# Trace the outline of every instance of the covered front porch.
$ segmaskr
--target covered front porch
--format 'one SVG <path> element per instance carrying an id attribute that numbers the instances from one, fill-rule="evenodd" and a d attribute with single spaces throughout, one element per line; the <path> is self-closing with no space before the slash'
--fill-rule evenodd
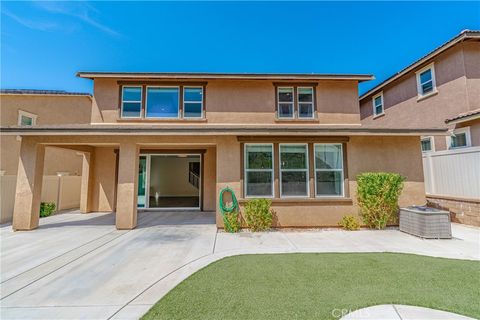
<path id="1" fill-rule="evenodd" d="M 137 225 L 137 211 L 180 209 L 198 211 L 215 211 L 217 182 L 219 175 L 217 166 L 218 158 L 226 153 L 216 151 L 227 144 L 228 138 L 218 139 L 214 137 L 172 136 L 68 136 L 37 135 L 35 136 L 23 136 L 20 151 L 12 226 L 14 230 L 32 230 L 39 226 L 39 211 L 44 162 L 44 153 L 47 146 L 76 150 L 83 157 L 80 203 L 80 212 L 87 214 L 91 212 L 114 212 L 116 229 L 134 229 Z"/>

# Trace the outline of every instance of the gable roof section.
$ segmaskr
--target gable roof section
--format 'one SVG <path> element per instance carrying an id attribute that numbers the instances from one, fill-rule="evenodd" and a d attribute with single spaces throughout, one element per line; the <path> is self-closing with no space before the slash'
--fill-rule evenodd
<path id="1" fill-rule="evenodd" d="M 238 80 L 323 80 L 327 79 L 334 80 L 356 80 L 360 82 L 374 79 L 373 75 L 369 74 L 329 74 L 307 73 L 187 73 L 149 72 L 94 72 L 82 71 L 76 73 L 77 77 L 92 79 L 97 78 L 115 78 L 138 79 L 171 79 L 175 80 L 186 79 L 215 79 Z"/>
<path id="2" fill-rule="evenodd" d="M 396 80 L 411 71 L 418 67 L 432 58 L 436 56 L 459 43 L 465 40 L 474 39 L 480 39 L 480 30 L 465 30 L 456 36 L 414 62 L 408 66 L 385 80 L 359 97 L 359 100 L 363 100 L 363 99 L 379 92 L 382 88 Z"/>

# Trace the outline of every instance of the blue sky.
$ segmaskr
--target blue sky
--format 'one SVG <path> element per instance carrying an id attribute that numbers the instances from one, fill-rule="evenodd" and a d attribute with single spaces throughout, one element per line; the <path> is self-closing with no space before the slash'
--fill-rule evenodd
<path id="1" fill-rule="evenodd" d="M 1 88 L 53 89 L 91 92 L 91 81 L 74 77 L 76 71 L 213 72 L 296 73 L 373 73 L 377 80 L 361 84 L 361 92 L 365 91 L 465 29 L 480 29 L 480 2 L 242 2 L 175 2 L 5 2 L 1 1 Z"/>

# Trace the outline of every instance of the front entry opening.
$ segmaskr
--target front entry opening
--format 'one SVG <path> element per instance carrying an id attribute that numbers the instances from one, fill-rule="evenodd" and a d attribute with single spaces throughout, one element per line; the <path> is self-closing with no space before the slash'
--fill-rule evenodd
<path id="1" fill-rule="evenodd" d="M 138 207 L 155 209 L 172 208 L 200 209 L 201 189 L 201 156 L 197 154 L 172 154 L 166 155 L 150 154 L 148 155 L 141 155 L 139 161 L 138 200 Z"/>

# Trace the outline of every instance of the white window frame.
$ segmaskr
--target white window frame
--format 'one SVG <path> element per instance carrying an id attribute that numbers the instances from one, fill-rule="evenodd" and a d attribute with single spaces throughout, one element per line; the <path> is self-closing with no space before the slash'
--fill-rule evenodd
<path id="1" fill-rule="evenodd" d="M 280 181 L 279 179 L 280 194 L 280 198 L 310 198 L 309 173 L 309 152 L 308 143 L 280 143 L 278 149 L 279 169 Z M 281 159 L 281 146 L 291 146 L 293 145 L 300 146 L 305 146 L 306 154 L 306 169 L 282 169 Z M 298 196 L 294 195 L 293 196 L 283 195 L 282 184 L 282 176 L 283 172 L 306 172 L 306 195 L 302 195 Z"/>
<path id="2" fill-rule="evenodd" d="M 204 98 L 204 87 L 202 86 L 184 86 L 182 91 L 183 99 L 183 107 L 182 114 L 183 118 L 188 119 L 203 119 L 204 117 L 204 106 L 203 102 Z M 200 103 L 201 105 L 201 112 L 199 117 L 189 117 L 185 116 L 185 104 L 187 103 Z M 185 100 L 185 89 L 201 89 L 202 100 L 198 101 L 193 101 Z"/>
<path id="3" fill-rule="evenodd" d="M 274 170 L 275 166 L 275 152 L 273 143 L 244 143 L 244 155 L 243 159 L 244 175 L 244 192 L 245 198 L 274 198 L 275 192 L 274 194 L 275 174 Z M 252 146 L 255 145 L 271 146 L 272 160 L 272 169 L 247 169 L 248 158 L 247 157 L 247 146 Z M 271 174 L 271 195 L 255 195 L 251 196 L 247 195 L 248 177 L 247 172 L 265 172 L 270 170 Z"/>
<path id="4" fill-rule="evenodd" d="M 422 136 L 420 140 L 422 141 L 423 140 L 429 139 L 430 141 L 431 146 L 431 150 L 425 151 L 422 150 L 422 153 L 426 153 L 435 152 L 435 145 L 434 136 Z"/>
<path id="5" fill-rule="evenodd" d="M 295 88 L 291 86 L 280 86 L 276 88 L 277 92 L 277 118 L 280 119 L 295 119 Z M 290 102 L 281 102 L 280 99 L 279 92 L 280 94 L 280 89 L 287 89 L 287 88 L 292 90 L 292 101 Z M 290 117 L 281 116 L 280 113 L 280 104 L 285 104 L 287 103 L 291 103 L 292 109 L 292 116 Z"/>
<path id="6" fill-rule="evenodd" d="M 345 166 L 343 152 L 344 152 L 342 143 L 315 143 L 313 149 L 314 165 L 315 177 L 314 175 L 315 198 L 341 198 L 345 197 L 345 186 L 344 169 L 345 171 L 344 164 Z M 320 146 L 318 145 L 338 145 L 341 147 L 341 151 L 340 155 L 342 160 L 342 168 L 340 169 L 317 169 L 316 154 L 316 146 Z M 325 171 L 329 172 L 334 171 L 341 172 L 342 194 L 340 195 L 318 195 L 317 192 L 317 173 L 321 171 Z"/>
<path id="7" fill-rule="evenodd" d="M 466 146 L 455 147 L 451 147 L 451 135 L 450 135 L 446 137 L 447 149 L 451 150 L 454 149 L 459 149 L 464 148 L 471 147 L 471 140 L 470 127 L 461 127 L 463 128 L 454 129 L 452 133 L 452 135 L 454 135 L 464 133 L 466 137 Z"/>
<path id="8" fill-rule="evenodd" d="M 379 93 L 372 97 L 373 114 L 375 118 L 376 117 L 385 114 L 384 103 L 383 91 Z M 375 100 L 379 97 L 381 98 L 381 102 L 382 112 L 380 113 L 376 113 L 376 109 Z"/>
<path id="9" fill-rule="evenodd" d="M 142 106 L 143 94 L 143 88 L 142 86 L 128 85 L 122 85 L 121 90 L 121 106 L 120 115 L 122 119 L 138 119 L 142 118 L 142 114 L 143 110 Z M 140 111 L 139 116 L 124 116 L 123 113 L 124 103 L 140 103 Z M 123 96 L 124 94 L 124 88 L 140 88 L 140 99 L 139 101 L 135 100 L 124 100 Z"/>
<path id="10" fill-rule="evenodd" d="M 416 72 L 417 91 L 418 97 L 419 98 L 427 97 L 436 93 L 437 93 L 437 90 L 435 72 L 434 63 L 432 63 L 417 71 Z M 432 91 L 427 93 L 423 93 L 422 85 L 420 77 L 420 75 L 429 69 L 431 70 L 432 82 Z"/>
<path id="11" fill-rule="evenodd" d="M 314 87 L 304 86 L 299 86 L 301 87 L 297 87 L 297 96 L 296 94 L 297 102 L 297 118 L 300 119 L 314 119 L 315 115 L 314 113 L 315 97 L 315 92 Z M 299 97 L 299 89 L 311 89 L 312 93 L 312 102 L 300 102 Z M 306 117 L 300 116 L 300 105 L 311 105 L 312 112 L 312 116 L 310 117 Z M 295 110 L 294 113 L 295 115 Z"/>
<path id="12" fill-rule="evenodd" d="M 26 125 L 22 125 L 22 117 L 26 117 L 32 119 L 32 125 L 30 126 L 35 126 L 37 121 L 37 115 L 23 110 L 18 110 L 18 126 L 28 126 Z M 30 127 L 29 124 L 28 127 Z"/>
<path id="13" fill-rule="evenodd" d="M 180 110 L 180 86 L 146 86 L 145 95 L 145 112 L 144 119 L 162 120 L 167 119 L 165 120 L 172 119 L 180 119 L 181 115 Z M 177 102 L 178 100 L 177 109 L 177 116 L 175 117 L 148 117 L 148 89 L 151 88 L 174 88 L 178 89 L 177 96 Z"/>

